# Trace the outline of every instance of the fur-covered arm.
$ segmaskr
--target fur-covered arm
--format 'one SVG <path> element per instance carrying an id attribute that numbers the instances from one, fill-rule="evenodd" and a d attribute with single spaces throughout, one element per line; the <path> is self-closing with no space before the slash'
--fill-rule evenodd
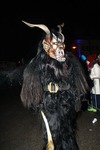
<path id="1" fill-rule="evenodd" d="M 42 89 L 40 80 L 39 75 L 39 73 L 37 69 L 35 69 L 35 67 L 30 64 L 25 68 L 23 75 L 23 82 L 20 96 L 21 98 L 21 100 L 24 106 L 30 108 L 34 109 L 36 112 L 38 108 L 40 103 L 41 103 L 42 99 Z"/>
<path id="2" fill-rule="evenodd" d="M 74 89 L 73 87 L 75 94 L 75 110 L 78 112 L 80 110 L 82 102 L 84 99 L 86 95 L 89 91 L 89 88 L 86 77 L 84 70 L 78 59 L 78 58 L 71 53 L 69 52 L 68 54 L 70 65 L 71 63 L 72 69 L 70 73 L 71 74 L 70 77 L 73 76 L 74 82 Z"/>

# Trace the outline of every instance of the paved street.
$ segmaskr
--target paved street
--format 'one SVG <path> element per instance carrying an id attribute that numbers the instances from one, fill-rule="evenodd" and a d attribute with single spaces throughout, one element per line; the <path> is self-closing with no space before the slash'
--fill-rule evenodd
<path id="1" fill-rule="evenodd" d="M 39 124 L 39 118 L 37 115 L 30 111 L 24 108 L 21 102 L 20 97 L 20 88 L 8 88 L 6 89 L 0 89 L 0 150 L 41 150 L 42 141 L 42 137 L 41 124 Z M 77 139 L 80 149 L 81 150 L 100 150 L 100 115 L 96 113 L 90 112 L 89 112 L 86 110 L 84 110 L 80 116 L 77 122 L 78 126 L 77 135 Z M 98 120 L 93 124 L 92 122 L 95 117 Z"/>

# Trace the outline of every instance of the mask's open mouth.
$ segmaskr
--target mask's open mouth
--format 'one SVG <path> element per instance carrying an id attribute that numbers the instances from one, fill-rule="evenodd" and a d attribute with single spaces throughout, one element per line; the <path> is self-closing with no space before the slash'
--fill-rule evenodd
<path id="1" fill-rule="evenodd" d="M 61 58 L 62 57 L 58 57 L 56 60 L 60 62 L 63 62 L 67 59 L 65 57 Z"/>

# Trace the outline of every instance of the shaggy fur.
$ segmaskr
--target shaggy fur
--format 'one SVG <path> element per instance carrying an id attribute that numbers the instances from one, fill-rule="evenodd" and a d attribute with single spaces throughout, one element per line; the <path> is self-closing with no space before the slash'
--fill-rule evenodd
<path id="1" fill-rule="evenodd" d="M 77 113 L 80 111 L 81 107 L 81 102 L 85 94 L 88 87 L 82 68 L 82 67 L 79 62 L 72 53 L 68 52 L 66 52 L 66 61 L 64 62 L 58 62 L 57 60 L 50 57 L 47 54 L 44 50 L 42 46 L 42 42 L 40 41 L 38 52 L 35 58 L 33 58 L 27 66 L 24 71 L 23 78 L 23 83 L 21 93 L 21 99 L 25 107 L 31 108 L 35 111 L 40 113 L 41 109 L 43 111 L 46 116 L 47 119 L 49 124 L 52 136 L 55 148 L 55 150 L 77 150 L 79 149 L 77 143 L 75 135 L 76 127 L 76 121 Z M 51 82 L 56 83 L 60 88 L 57 93 L 50 93 L 47 89 L 47 85 Z M 48 142 L 45 126 L 43 121 L 44 128 L 43 126 L 44 141 L 43 150 L 46 150 L 47 140 Z"/>

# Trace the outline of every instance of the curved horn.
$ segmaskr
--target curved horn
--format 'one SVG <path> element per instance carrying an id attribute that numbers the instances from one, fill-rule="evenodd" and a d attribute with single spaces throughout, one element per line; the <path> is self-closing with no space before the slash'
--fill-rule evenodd
<path id="1" fill-rule="evenodd" d="M 64 27 L 64 23 L 62 23 L 62 24 L 57 26 L 59 29 L 60 34 L 62 31 L 62 27 Z"/>
<path id="2" fill-rule="evenodd" d="M 42 110 L 41 113 L 41 114 L 43 118 L 46 128 L 47 132 L 48 142 L 46 148 L 46 150 L 54 150 L 54 145 L 52 137 L 49 126 L 47 119 L 44 113 L 43 112 Z"/>
<path id="3" fill-rule="evenodd" d="M 50 29 L 49 31 L 48 27 L 43 24 L 32 24 L 22 20 L 22 22 L 29 26 L 29 27 L 33 28 L 34 27 L 38 27 L 42 29 L 42 30 L 46 32 L 46 34 L 50 34 Z"/>
<path id="4" fill-rule="evenodd" d="M 64 23 L 62 23 L 62 24 L 57 26 L 59 29 L 59 31 L 58 31 L 62 37 L 62 42 L 64 42 L 64 35 L 62 33 L 62 27 L 64 27 Z"/>

